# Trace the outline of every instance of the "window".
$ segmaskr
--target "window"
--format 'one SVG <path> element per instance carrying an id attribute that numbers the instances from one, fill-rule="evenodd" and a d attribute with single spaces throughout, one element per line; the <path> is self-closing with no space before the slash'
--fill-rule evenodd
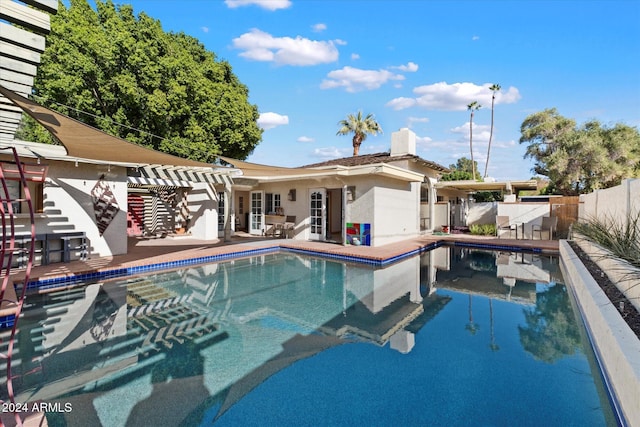
<path id="1" fill-rule="evenodd" d="M 244 212 L 244 200 L 243 196 L 239 196 L 239 200 L 238 205 L 239 214 L 242 215 Z"/>
<path id="2" fill-rule="evenodd" d="M 276 212 L 280 210 L 281 206 L 281 194 L 267 193 L 265 195 L 266 199 L 265 204 L 266 202 L 266 210 L 267 214 L 276 214 Z"/>

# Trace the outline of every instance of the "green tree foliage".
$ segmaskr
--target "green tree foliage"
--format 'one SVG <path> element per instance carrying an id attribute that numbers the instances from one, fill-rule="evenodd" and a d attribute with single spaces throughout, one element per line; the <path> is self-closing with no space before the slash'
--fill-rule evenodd
<path id="1" fill-rule="evenodd" d="M 450 164 L 449 168 L 451 172 L 442 176 L 440 180 L 446 181 L 469 180 L 473 179 L 473 172 L 477 173 L 476 174 L 476 179 L 480 179 L 478 171 L 477 162 L 471 160 L 465 157 L 462 157 L 458 159 L 456 164 Z"/>
<path id="2" fill-rule="evenodd" d="M 485 165 L 485 169 L 483 179 L 487 177 L 488 172 L 488 168 L 490 156 L 491 146 L 493 137 L 494 123 L 494 112 L 496 93 L 501 90 L 501 86 L 498 84 L 494 84 L 488 88 L 492 91 L 491 117 L 490 133 L 487 152 L 487 156 Z"/>
<path id="3" fill-rule="evenodd" d="M 339 128 L 337 135 L 345 135 L 353 133 L 352 143 L 353 145 L 353 156 L 357 156 L 359 153 L 359 148 L 361 144 L 366 138 L 368 134 L 376 135 L 378 133 L 382 133 L 382 128 L 371 113 L 364 118 L 361 111 L 356 114 L 348 114 L 347 118 L 338 122 Z"/>
<path id="4" fill-rule="evenodd" d="M 552 108 L 528 116 L 521 125 L 521 134 L 520 143 L 528 143 L 525 157 L 533 158 L 535 162 L 533 171 L 550 179 L 550 188 L 563 195 L 573 195 L 590 192 L 596 189 L 612 187 L 619 184 L 625 178 L 640 177 L 640 134 L 637 128 L 618 123 L 611 127 L 603 126 L 596 120 L 589 121 L 577 128 L 575 121 L 559 115 L 556 109 Z"/>
<path id="5" fill-rule="evenodd" d="M 111 0 L 97 0 L 95 10 L 84 0 L 71 0 L 68 8 L 61 2 L 57 15 L 52 16 L 51 29 L 34 86 L 34 92 L 39 102 L 83 122 L 129 141 L 182 157 L 208 162 L 213 161 L 218 154 L 244 159 L 252 152 L 261 139 L 262 131 L 257 124 L 258 108 L 248 102 L 248 90 L 233 73 L 229 63 L 219 60 L 196 39 L 182 33 L 164 33 L 160 22 L 142 13 L 136 16 L 131 5 L 115 6 Z M 20 138 L 47 142 L 31 120 L 21 129 Z"/>
<path id="6" fill-rule="evenodd" d="M 470 151 L 472 170 L 472 177 L 476 177 L 477 164 L 474 160 L 473 147 L 472 141 L 473 129 L 473 122 L 474 112 L 480 109 L 481 105 L 476 101 L 474 101 L 467 105 L 467 108 L 470 112 L 470 123 L 469 121 L 470 133 L 469 137 L 470 143 Z"/>

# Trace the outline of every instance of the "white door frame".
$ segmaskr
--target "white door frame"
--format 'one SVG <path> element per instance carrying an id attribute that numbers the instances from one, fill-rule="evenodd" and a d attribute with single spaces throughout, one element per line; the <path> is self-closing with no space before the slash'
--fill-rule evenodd
<path id="1" fill-rule="evenodd" d="M 264 230 L 264 203 L 265 199 L 264 195 L 264 191 L 250 191 L 249 210 L 249 220 L 248 229 L 250 234 L 255 235 L 262 235 Z"/>
<path id="2" fill-rule="evenodd" d="M 317 240 L 324 241 L 326 238 L 326 223 L 327 225 L 326 216 L 326 188 L 312 188 L 309 192 L 309 221 L 310 219 L 309 236 L 309 240 Z"/>

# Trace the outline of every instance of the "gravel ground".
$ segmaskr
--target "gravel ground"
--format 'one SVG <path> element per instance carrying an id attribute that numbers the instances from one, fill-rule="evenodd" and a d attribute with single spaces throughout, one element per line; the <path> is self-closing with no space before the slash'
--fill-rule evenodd
<path id="1" fill-rule="evenodd" d="M 615 306 L 635 334 L 640 340 L 640 314 L 636 309 L 618 289 L 611 281 L 605 273 L 600 268 L 577 244 L 573 242 L 568 242 L 592 276 Z"/>

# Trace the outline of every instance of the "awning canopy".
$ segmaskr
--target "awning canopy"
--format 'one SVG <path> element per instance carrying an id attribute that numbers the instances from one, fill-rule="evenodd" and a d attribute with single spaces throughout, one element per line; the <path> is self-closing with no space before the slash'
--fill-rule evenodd
<path id="1" fill-rule="evenodd" d="M 42 106 L 5 88 L 0 85 L 0 93 L 46 128 L 65 148 L 69 156 L 80 158 L 105 162 L 147 165 L 166 165 L 191 167 L 212 168 L 214 165 L 182 158 L 137 145 L 120 138 L 111 135 L 57 112 Z"/>
<path id="2" fill-rule="evenodd" d="M 214 173 L 209 169 L 204 168 L 200 169 L 195 168 L 179 167 L 159 165 L 149 165 L 144 167 L 134 168 L 129 168 L 127 174 L 128 183 L 140 186 L 162 186 L 189 187 L 194 183 L 207 183 L 217 185 L 230 186 L 232 183 L 231 178 L 225 174 Z"/>
<path id="3" fill-rule="evenodd" d="M 527 180 L 492 182 L 481 182 L 469 180 L 461 180 L 459 181 L 440 181 L 435 184 L 435 189 L 451 189 L 468 192 L 487 191 L 504 191 L 516 193 L 523 190 L 536 190 L 538 183 L 536 180 Z"/>
<path id="4" fill-rule="evenodd" d="M 304 175 L 320 175 L 324 172 L 318 169 L 304 168 L 293 168 L 273 166 L 259 164 L 247 162 L 223 156 L 218 156 L 218 158 L 231 165 L 236 168 L 241 170 L 244 177 L 259 177 L 263 178 L 272 177 L 290 177 Z"/>

